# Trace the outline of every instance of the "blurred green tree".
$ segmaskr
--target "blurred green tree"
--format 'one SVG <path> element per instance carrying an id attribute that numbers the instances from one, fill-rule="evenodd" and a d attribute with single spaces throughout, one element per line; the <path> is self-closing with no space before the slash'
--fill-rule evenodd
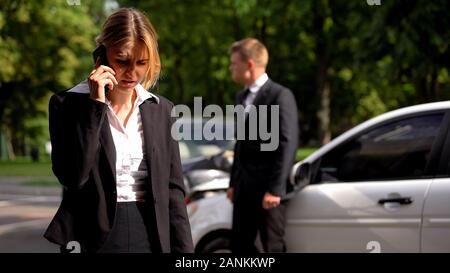
<path id="1" fill-rule="evenodd" d="M 370 29 L 363 38 L 367 45 L 364 58 L 366 61 L 378 63 L 382 59 L 382 68 L 387 72 L 385 75 L 387 80 L 397 86 L 399 93 L 404 92 L 404 97 L 396 106 L 440 100 L 449 98 L 448 89 L 449 80 L 448 73 L 450 66 L 450 32 L 449 28 L 450 22 L 450 2 L 445 0 L 432 1 L 416 0 L 401 0 L 397 1 L 388 1 L 382 5 L 371 21 Z"/>
<path id="2" fill-rule="evenodd" d="M 9 143 L 8 147 L 14 147 L 9 150 L 10 157 L 14 157 L 14 153 L 22 155 L 28 154 L 28 145 L 35 144 L 42 146 L 48 140 L 47 111 L 48 96 L 53 92 L 62 91 L 86 76 L 86 71 L 92 64 L 90 53 L 94 47 L 94 38 L 99 28 L 98 21 L 105 19 L 104 1 L 95 1 L 91 3 L 82 2 L 78 5 L 71 5 L 66 1 L 61 0 L 57 1 L 44 0 L 38 1 L 18 1 L 6 0 L 0 2 L 0 73 L 0 128 Z"/>
<path id="3" fill-rule="evenodd" d="M 155 92 L 165 95 L 177 104 L 193 105 L 193 96 L 202 96 L 204 104 L 214 103 L 219 105 L 232 104 L 236 93 L 241 87 L 232 84 L 228 70 L 229 62 L 228 49 L 232 42 L 250 36 L 258 38 L 267 45 L 270 55 L 268 70 L 270 77 L 292 89 L 298 103 L 302 145 L 326 143 L 331 138 L 356 124 L 389 110 L 413 104 L 450 98 L 449 55 L 450 31 L 448 27 L 450 18 L 450 2 L 443 0 L 431 2 L 420 0 L 381 1 L 381 5 L 368 6 L 367 1 L 297 0 L 276 1 L 268 0 L 167 0 L 135 1 L 127 0 L 81 1 L 80 5 L 69 6 L 67 1 L 17 1 L 5 0 L 0 3 L 0 128 L 21 154 L 23 144 L 37 138 L 48 138 L 44 111 L 49 94 L 69 87 L 85 77 L 92 64 L 90 52 L 94 49 L 94 39 L 108 13 L 119 6 L 132 6 L 145 11 L 157 30 L 162 61 L 162 74 Z"/>

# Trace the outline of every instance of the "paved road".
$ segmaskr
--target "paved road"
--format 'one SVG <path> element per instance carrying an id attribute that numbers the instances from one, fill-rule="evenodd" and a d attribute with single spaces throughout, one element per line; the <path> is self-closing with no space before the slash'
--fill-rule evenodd
<path id="1" fill-rule="evenodd" d="M 50 243 L 42 236 L 49 222 L 56 212 L 61 199 L 60 195 L 61 191 L 59 187 L 42 187 L 26 186 L 22 184 L 32 178 L 24 177 L 0 177 L 0 253 L 38 253 L 59 252 L 58 246 Z"/>

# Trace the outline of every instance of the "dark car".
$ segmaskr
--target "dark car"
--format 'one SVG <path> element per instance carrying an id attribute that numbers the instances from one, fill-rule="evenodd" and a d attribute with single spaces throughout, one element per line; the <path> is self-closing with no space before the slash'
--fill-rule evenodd
<path id="1" fill-rule="evenodd" d="M 203 119 L 182 119 L 177 120 L 178 125 L 186 125 L 179 130 L 181 135 L 185 129 L 190 130 L 190 139 L 185 139 L 181 138 L 179 141 L 180 155 L 182 163 L 185 184 L 186 190 L 188 194 L 186 200 L 188 202 L 202 198 L 206 195 L 211 194 L 217 188 L 223 189 L 226 183 L 228 185 L 229 174 L 233 160 L 233 151 L 235 140 L 219 139 L 207 140 L 203 135 L 203 129 L 207 120 Z M 231 127 L 226 123 L 221 123 L 223 133 Z M 206 190 L 202 190 L 202 184 L 207 184 Z M 194 139 L 193 135 L 201 136 L 201 139 Z M 217 183 L 220 179 L 220 183 L 215 186 L 210 183 Z"/>

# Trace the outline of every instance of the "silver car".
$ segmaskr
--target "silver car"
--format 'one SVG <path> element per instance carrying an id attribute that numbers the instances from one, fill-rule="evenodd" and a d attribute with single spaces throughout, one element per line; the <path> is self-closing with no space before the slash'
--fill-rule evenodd
<path id="1" fill-rule="evenodd" d="M 286 232 L 285 236 L 288 252 L 450 252 L 450 120 L 450 101 L 418 105 L 392 111 L 374 118 L 359 125 L 339 136 L 302 161 L 293 166 L 290 182 L 293 189 L 289 194 L 290 199 L 288 204 Z M 188 204 L 193 237 L 197 252 L 224 252 L 229 251 L 232 206 L 223 192 Z"/>

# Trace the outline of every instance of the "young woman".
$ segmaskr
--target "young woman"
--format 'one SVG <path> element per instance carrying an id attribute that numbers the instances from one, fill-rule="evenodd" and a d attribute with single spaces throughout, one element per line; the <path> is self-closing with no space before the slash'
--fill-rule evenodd
<path id="1" fill-rule="evenodd" d="M 147 91 L 158 79 L 160 68 L 156 31 L 143 13 L 131 8 L 124 8 L 117 11 L 106 20 L 101 34 L 97 39 L 100 54 L 87 80 L 68 90 L 54 95 L 49 102 L 49 118 L 52 149 L 52 165 L 54 173 L 64 188 L 62 203 L 44 236 L 50 241 L 60 245 L 63 251 L 72 240 L 79 244 L 82 252 L 193 252 L 191 233 L 185 205 L 182 172 L 178 144 L 171 136 L 171 126 L 175 120 L 170 115 L 173 104 L 165 98 Z"/>

